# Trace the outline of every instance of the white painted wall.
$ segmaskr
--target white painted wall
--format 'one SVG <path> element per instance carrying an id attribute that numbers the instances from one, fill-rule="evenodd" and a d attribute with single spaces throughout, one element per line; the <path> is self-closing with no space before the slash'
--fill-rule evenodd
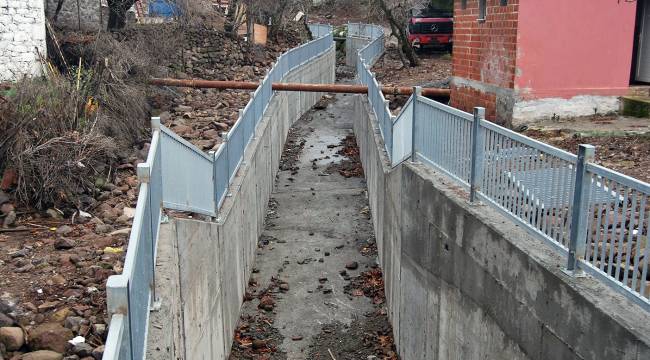
<path id="1" fill-rule="evenodd" d="M 42 71 L 39 59 L 38 52 L 45 58 L 47 57 L 46 46 L 44 0 L 0 0 L 0 81 L 12 81 L 24 76 L 40 75 Z"/>
<path id="2" fill-rule="evenodd" d="M 512 126 L 515 127 L 522 125 L 531 124 L 540 121 L 554 119 L 568 119 L 577 117 L 597 115 L 610 115 L 618 112 L 620 108 L 620 98 L 613 96 L 576 96 L 569 99 L 557 98 L 551 98 L 523 101 L 517 101 L 513 107 Z"/>

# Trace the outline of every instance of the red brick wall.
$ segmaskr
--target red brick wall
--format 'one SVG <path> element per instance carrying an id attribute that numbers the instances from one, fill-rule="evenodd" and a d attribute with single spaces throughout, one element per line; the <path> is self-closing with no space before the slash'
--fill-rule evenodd
<path id="1" fill-rule="evenodd" d="M 517 35 L 519 0 L 508 0 L 506 6 L 500 6 L 501 0 L 487 0 L 487 15 L 485 21 L 478 21 L 479 11 L 479 0 L 467 0 L 467 9 L 461 9 L 462 0 L 455 0 L 454 25 L 453 76 L 464 79 L 485 84 L 490 88 L 514 89 L 517 49 Z M 457 85 L 452 87 L 451 101 L 452 106 L 460 108 L 466 111 L 471 111 L 474 106 L 484 106 L 491 119 L 498 119 L 506 123 L 505 114 L 497 114 L 496 94 L 485 94 L 473 88 Z"/>
<path id="2" fill-rule="evenodd" d="M 469 87 L 464 86 L 458 87 L 452 84 L 451 90 L 452 94 L 451 100 L 451 106 L 472 113 L 474 107 L 484 107 L 486 110 L 486 118 L 501 124 L 505 124 L 507 122 L 497 118 L 496 109 L 496 94 L 483 91 Z"/>

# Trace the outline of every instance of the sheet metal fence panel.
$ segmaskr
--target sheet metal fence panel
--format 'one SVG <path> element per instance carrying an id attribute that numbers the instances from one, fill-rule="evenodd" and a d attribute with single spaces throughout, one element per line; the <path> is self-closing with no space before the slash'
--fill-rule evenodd
<path id="1" fill-rule="evenodd" d="M 163 205 L 163 189 L 162 168 L 161 131 L 159 130 L 154 132 L 152 139 L 150 150 L 148 155 L 148 159 L 153 159 L 152 163 L 147 163 L 150 167 L 149 185 L 151 190 L 149 194 L 149 200 L 152 211 L 151 222 L 153 243 L 152 241 L 153 250 L 154 255 L 156 250 Z"/>
<path id="2" fill-rule="evenodd" d="M 648 275 L 650 263 L 650 247 L 648 241 L 648 221 L 650 206 L 650 185 L 598 165 L 587 163 L 587 175 L 593 185 L 589 194 L 589 208 L 586 215 L 588 220 L 585 258 L 580 262 L 581 268 L 593 270 L 605 276 L 642 299 L 646 304 L 650 299 L 650 279 Z"/>
<path id="3" fill-rule="evenodd" d="M 392 157 L 393 127 L 394 118 L 391 113 L 388 104 L 374 75 L 370 70 L 371 65 L 384 53 L 384 41 L 383 28 L 372 25 L 348 23 L 348 36 L 368 37 L 371 41 L 367 45 L 358 51 L 357 62 L 357 79 L 359 83 L 368 86 L 368 99 L 378 120 L 380 129 L 389 158 Z"/>
<path id="4" fill-rule="evenodd" d="M 155 266 L 155 257 L 161 212 L 162 186 L 162 133 L 160 129 L 155 129 L 146 162 L 138 166 L 138 174 L 140 185 L 134 219 L 131 230 L 122 275 L 112 276 L 107 285 L 107 295 L 111 320 L 107 342 L 108 350 L 106 358 L 128 358 L 139 359 L 144 358 L 150 305 L 155 294 L 155 280 L 154 276 Z"/>
<path id="5" fill-rule="evenodd" d="M 411 96 L 411 97 L 404 106 L 392 126 L 393 139 L 392 144 L 392 165 L 395 166 L 410 156 L 412 148 L 412 129 L 414 114 L 415 96 Z"/>
<path id="6" fill-rule="evenodd" d="M 148 201 L 149 185 L 144 183 L 140 185 L 139 198 L 145 201 L 138 201 L 124 264 L 123 275 L 128 276 L 128 292 L 129 306 L 128 317 L 130 325 L 132 355 L 134 359 L 143 359 L 146 349 L 146 337 L 147 333 L 151 291 L 154 285 L 154 253 L 152 252 L 154 239 L 151 227 L 152 210 Z"/>
<path id="7" fill-rule="evenodd" d="M 215 203 L 212 165 L 213 159 L 201 150 L 182 138 L 166 127 L 161 126 L 162 173 L 163 185 L 163 203 L 166 208 L 184 211 L 189 211 L 211 216 L 215 216 Z"/>
<path id="8" fill-rule="evenodd" d="M 331 25 L 325 24 L 321 24 L 310 23 L 308 26 L 311 32 L 314 39 L 322 37 L 327 35 L 333 31 L 333 29 Z"/>

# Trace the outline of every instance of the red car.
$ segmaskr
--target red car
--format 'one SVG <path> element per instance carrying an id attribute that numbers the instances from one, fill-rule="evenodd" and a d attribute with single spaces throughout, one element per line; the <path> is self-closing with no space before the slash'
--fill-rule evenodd
<path id="1" fill-rule="evenodd" d="M 451 51 L 453 44 L 453 18 L 449 17 L 431 17 L 415 16 L 410 18 L 408 27 L 409 41 L 416 50 L 421 50 L 426 47 L 437 48 L 443 48 Z"/>

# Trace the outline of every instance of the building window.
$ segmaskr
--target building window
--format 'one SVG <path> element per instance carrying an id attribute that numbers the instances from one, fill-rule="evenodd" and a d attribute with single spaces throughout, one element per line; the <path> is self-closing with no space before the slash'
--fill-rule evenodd
<path id="1" fill-rule="evenodd" d="M 484 21 L 486 19 L 487 9 L 487 0 L 479 0 L 479 16 L 478 20 L 480 21 Z"/>
<path id="2" fill-rule="evenodd" d="M 461 0 L 461 9 L 463 10 L 467 9 L 467 0 Z"/>
<path id="3" fill-rule="evenodd" d="M 503 6 L 507 6 L 508 0 L 500 0 L 500 5 Z"/>

